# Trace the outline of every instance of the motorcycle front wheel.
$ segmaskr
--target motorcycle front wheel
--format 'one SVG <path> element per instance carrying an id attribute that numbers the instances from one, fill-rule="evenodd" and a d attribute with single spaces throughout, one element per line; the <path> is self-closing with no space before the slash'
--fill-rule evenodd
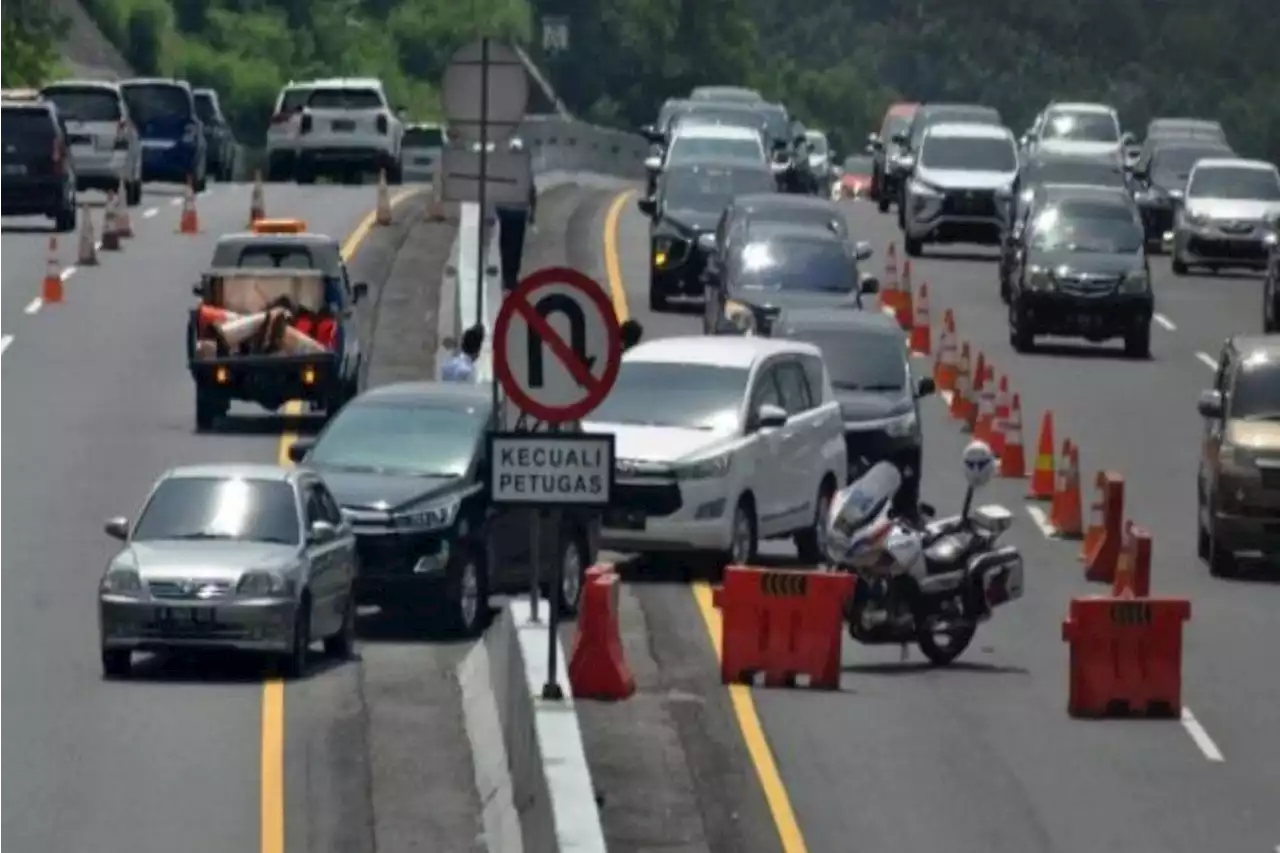
<path id="1" fill-rule="evenodd" d="M 917 633 L 917 643 L 921 651 L 933 666 L 948 666 L 966 650 L 976 633 L 976 625 L 956 627 L 946 632 L 935 633 L 927 629 L 919 629 Z M 943 641 L 940 645 L 939 640 Z"/>

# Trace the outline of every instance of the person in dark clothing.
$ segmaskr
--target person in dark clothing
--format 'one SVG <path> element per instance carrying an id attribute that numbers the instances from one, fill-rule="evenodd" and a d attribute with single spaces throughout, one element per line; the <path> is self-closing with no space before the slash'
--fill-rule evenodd
<path id="1" fill-rule="evenodd" d="M 502 277 L 504 291 L 510 292 L 519 284 L 521 263 L 527 227 L 535 221 L 537 197 L 536 189 L 531 180 L 527 207 L 517 207 L 497 206 L 495 210 L 499 225 L 499 247 Z M 511 152 L 524 152 L 523 142 L 517 138 L 511 140 L 510 146 Z"/>
<path id="2" fill-rule="evenodd" d="M 620 333 L 622 350 L 625 352 L 640 342 L 643 335 L 643 328 L 641 324 L 633 318 L 629 318 L 620 325 Z"/>

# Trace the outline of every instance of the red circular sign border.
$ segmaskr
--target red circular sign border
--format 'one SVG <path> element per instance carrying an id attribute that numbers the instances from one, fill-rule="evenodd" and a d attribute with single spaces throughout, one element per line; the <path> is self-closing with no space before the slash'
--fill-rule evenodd
<path id="1" fill-rule="evenodd" d="M 561 423 L 582 420 L 602 402 L 616 382 L 621 360 L 621 334 L 614 307 L 601 285 L 582 272 L 568 267 L 547 267 L 529 274 L 505 297 L 495 320 L 493 351 L 495 375 L 507 395 L 523 412 L 548 423 Z M 517 313 L 515 299 L 531 304 L 534 291 L 552 284 L 567 285 L 586 295 L 599 311 L 602 317 L 614 320 L 605 324 L 608 347 L 606 368 L 597 385 L 598 391 L 591 391 L 579 402 L 563 407 L 546 406 L 531 398 L 516 382 L 507 359 L 507 336 L 510 324 Z"/>

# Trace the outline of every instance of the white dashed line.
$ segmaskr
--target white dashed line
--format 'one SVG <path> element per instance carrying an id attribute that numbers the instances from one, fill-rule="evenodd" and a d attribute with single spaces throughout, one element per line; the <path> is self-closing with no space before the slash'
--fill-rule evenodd
<path id="1" fill-rule="evenodd" d="M 7 350 L 10 345 L 13 341 L 13 335 L 4 335 L 0 337 L 0 354 Z"/>
<path id="2" fill-rule="evenodd" d="M 1055 539 L 1057 536 L 1057 531 L 1051 523 L 1044 509 L 1038 506 L 1027 504 L 1025 507 L 1026 512 L 1046 539 Z"/>
<path id="3" fill-rule="evenodd" d="M 1218 366 L 1217 360 L 1206 353 L 1202 352 L 1196 352 L 1195 355 L 1198 360 L 1211 370 L 1216 370 Z"/>
<path id="4" fill-rule="evenodd" d="M 149 208 L 142 213 L 142 218 L 152 218 L 158 214 L 158 208 Z"/>
<path id="5" fill-rule="evenodd" d="M 1177 327 L 1172 321 L 1162 314 L 1157 313 L 1153 315 L 1153 320 L 1168 331 L 1176 331 Z"/>
<path id="6" fill-rule="evenodd" d="M 1216 744 L 1188 707 L 1184 706 L 1181 715 L 1181 724 L 1196 745 L 1209 762 L 1224 762 L 1225 758 Z"/>
<path id="7" fill-rule="evenodd" d="M 24 312 L 29 315 L 34 315 L 42 308 L 43 304 L 42 298 L 36 297 L 24 307 Z"/>

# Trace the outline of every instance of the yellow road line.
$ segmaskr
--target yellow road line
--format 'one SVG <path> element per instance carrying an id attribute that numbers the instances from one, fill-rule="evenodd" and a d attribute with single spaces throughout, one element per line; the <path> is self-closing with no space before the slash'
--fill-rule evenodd
<path id="1" fill-rule="evenodd" d="M 284 803 L 284 737 L 285 723 L 283 682 L 276 677 L 265 680 L 263 687 L 261 725 L 260 790 L 260 853 L 285 853 Z M 349 263 L 375 225 L 376 213 L 370 211 L 355 228 L 341 247 L 342 258 Z M 296 432 L 286 431 L 280 435 L 277 453 L 278 465 L 289 466 L 288 450 L 291 444 L 299 438 Z M 286 418 L 299 416 L 303 410 L 299 401 L 289 401 L 282 411 Z M 392 197 L 389 203 L 393 208 L 417 191 L 405 190 Z"/>
<path id="2" fill-rule="evenodd" d="M 807 853 L 807 847 L 755 706 L 750 687 L 734 683 L 729 686 L 731 704 L 780 840 L 784 853 Z M 635 191 L 627 190 L 614 199 L 606 214 L 603 237 L 605 266 L 613 302 L 620 322 L 628 317 L 626 294 L 618 254 L 618 221 L 621 208 Z M 713 605 L 712 592 L 707 583 L 699 582 L 693 585 L 691 591 L 705 624 L 718 660 L 721 655 L 721 615 Z"/>

